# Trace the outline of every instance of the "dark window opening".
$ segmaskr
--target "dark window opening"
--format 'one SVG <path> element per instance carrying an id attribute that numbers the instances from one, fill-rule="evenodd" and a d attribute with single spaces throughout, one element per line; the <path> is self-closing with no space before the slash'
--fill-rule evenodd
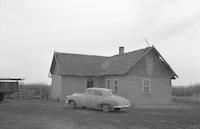
<path id="1" fill-rule="evenodd" d="M 87 88 L 94 87 L 94 80 L 90 79 L 88 79 L 87 82 Z"/>

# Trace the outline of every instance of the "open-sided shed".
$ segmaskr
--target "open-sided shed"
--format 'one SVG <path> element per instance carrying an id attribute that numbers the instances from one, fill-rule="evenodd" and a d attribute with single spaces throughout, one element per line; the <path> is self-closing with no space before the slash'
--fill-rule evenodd
<path id="1" fill-rule="evenodd" d="M 24 80 L 20 78 L 0 78 L 0 102 L 3 101 L 4 97 L 4 95 L 9 94 L 16 92 L 18 92 L 18 85 L 19 81 Z"/>

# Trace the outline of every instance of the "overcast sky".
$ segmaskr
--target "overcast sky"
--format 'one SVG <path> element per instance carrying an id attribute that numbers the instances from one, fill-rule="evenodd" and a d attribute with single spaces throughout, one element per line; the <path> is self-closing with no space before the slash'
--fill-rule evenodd
<path id="1" fill-rule="evenodd" d="M 118 46 L 125 46 L 125 52 L 127 52 L 142 48 L 147 47 L 144 38 L 146 37 L 150 45 L 154 45 L 161 54 L 179 76 L 173 83 L 175 85 L 186 85 L 200 82 L 200 0 L 152 0 L 92 0 L 0 0 L 0 73 L 0 77 L 21 77 L 26 79 L 25 82 L 50 82 L 48 75 L 54 51 L 71 53 L 75 53 L 95 55 L 111 56 L 118 53 Z"/>

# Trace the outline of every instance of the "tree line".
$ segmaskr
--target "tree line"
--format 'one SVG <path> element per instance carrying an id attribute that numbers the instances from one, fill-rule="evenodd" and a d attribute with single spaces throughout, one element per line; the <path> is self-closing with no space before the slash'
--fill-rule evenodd
<path id="1" fill-rule="evenodd" d="M 200 84 L 193 84 L 195 85 L 183 86 L 173 86 L 172 89 L 172 95 L 175 96 L 193 96 L 200 97 Z"/>

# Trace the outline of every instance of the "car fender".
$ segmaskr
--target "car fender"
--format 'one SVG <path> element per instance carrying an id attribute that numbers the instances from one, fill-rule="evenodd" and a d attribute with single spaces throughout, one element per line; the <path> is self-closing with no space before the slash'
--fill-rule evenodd
<path id="1" fill-rule="evenodd" d="M 72 96 L 67 96 L 67 98 L 66 102 L 68 103 L 72 100 L 76 102 L 77 103 L 78 103 L 77 98 L 78 97 L 74 96 L 70 95 Z"/>
<path id="2" fill-rule="evenodd" d="M 112 99 L 106 98 L 101 98 L 103 99 L 99 99 L 97 103 L 99 103 L 97 104 L 101 106 L 103 104 L 109 104 L 111 107 L 112 109 L 113 107 L 118 105 L 118 102 Z"/>

